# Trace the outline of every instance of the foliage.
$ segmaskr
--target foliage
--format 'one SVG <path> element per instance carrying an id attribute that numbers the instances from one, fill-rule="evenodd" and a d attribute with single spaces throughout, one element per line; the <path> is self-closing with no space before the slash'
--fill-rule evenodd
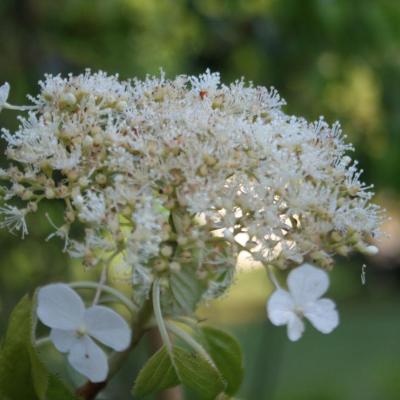
<path id="1" fill-rule="evenodd" d="M 203 355 L 195 351 L 189 351 L 179 346 L 174 345 L 171 355 L 165 346 L 151 357 L 141 371 L 135 383 L 133 391 L 134 395 L 142 396 L 174 386 L 181 383 L 198 394 L 200 399 L 211 400 L 224 391 L 227 395 L 234 395 L 239 388 L 243 377 L 243 370 L 241 350 L 235 339 L 224 331 L 209 327 L 203 327 L 198 330 L 200 341 L 204 342 L 210 360 L 206 359 Z"/>
<path id="2" fill-rule="evenodd" d="M 51 400 L 57 398 L 57 400 L 73 400 L 77 398 L 72 394 L 57 377 L 49 373 L 39 357 L 37 350 L 32 343 L 33 324 L 32 306 L 32 302 L 28 296 L 25 296 L 15 308 L 11 315 L 10 320 L 5 338 L 0 350 L 0 394 L 2 399 L 11 400 L 31 399 L 34 400 Z"/>

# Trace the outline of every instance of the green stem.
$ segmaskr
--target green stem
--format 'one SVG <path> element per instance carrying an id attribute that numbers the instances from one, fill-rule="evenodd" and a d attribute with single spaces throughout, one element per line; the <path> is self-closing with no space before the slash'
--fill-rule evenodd
<path id="1" fill-rule="evenodd" d="M 22 111 L 36 110 L 39 108 L 36 106 L 18 106 L 12 105 L 8 103 L 5 103 L 4 106 L 4 108 L 11 110 Z"/>
<path id="2" fill-rule="evenodd" d="M 49 336 L 44 337 L 40 338 L 35 341 L 35 346 L 38 347 L 51 342 L 51 340 Z"/>
<path id="3" fill-rule="evenodd" d="M 104 285 L 106 281 L 107 277 L 107 273 L 108 269 L 111 264 L 112 260 L 119 254 L 119 250 L 117 250 L 107 259 L 103 267 L 100 278 L 99 282 L 99 286 L 98 286 L 93 300 L 92 305 L 96 305 L 98 302 L 100 298 L 102 290 L 102 285 Z"/>
<path id="4" fill-rule="evenodd" d="M 115 297 L 119 300 L 133 313 L 137 313 L 138 309 L 136 305 L 128 298 L 119 291 L 109 286 L 99 283 L 87 281 L 81 281 L 68 284 L 73 288 L 80 289 L 80 288 L 85 289 L 97 289 L 100 287 L 102 291 L 109 293 Z"/>
<path id="5" fill-rule="evenodd" d="M 271 265 L 268 265 L 267 268 L 267 272 L 269 279 L 273 284 L 277 290 L 281 288 L 277 279 L 275 275 Z"/>
<path id="6" fill-rule="evenodd" d="M 165 345 L 170 356 L 172 361 L 173 359 L 172 346 L 166 327 L 162 314 L 161 308 L 160 295 L 160 280 L 156 279 L 153 284 L 153 289 L 152 294 L 154 314 L 160 334 L 164 344 Z"/>

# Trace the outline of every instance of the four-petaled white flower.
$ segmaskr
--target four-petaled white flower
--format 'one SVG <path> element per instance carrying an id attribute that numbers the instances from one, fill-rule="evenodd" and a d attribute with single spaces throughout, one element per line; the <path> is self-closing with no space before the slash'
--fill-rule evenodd
<path id="1" fill-rule="evenodd" d="M 95 339 L 105 345 L 110 347 L 116 351 L 123 351 L 129 347 L 131 339 L 131 331 L 127 323 L 119 314 L 107 307 L 95 305 L 86 309 L 80 296 L 66 284 L 57 283 L 46 286 L 40 289 L 38 293 L 38 301 L 37 314 L 42 323 L 51 328 L 50 338 L 59 352 L 68 353 L 68 361 L 76 370 L 93 382 L 100 382 L 105 380 L 108 374 L 108 362 L 106 354 L 93 339 Z"/>
<path id="2" fill-rule="evenodd" d="M 0 86 L 0 111 L 2 110 L 7 101 L 9 94 L 10 90 L 10 86 L 7 82 Z"/>
<path id="3" fill-rule="evenodd" d="M 302 335 L 305 329 L 303 318 L 307 318 L 316 329 L 325 334 L 332 332 L 339 325 L 339 316 L 335 304 L 332 300 L 324 298 L 320 298 L 327 290 L 329 286 L 329 278 L 326 272 L 309 264 L 304 264 L 289 273 L 287 280 L 288 291 L 278 288 L 270 297 L 267 303 L 267 311 L 270 321 L 275 325 L 287 325 L 288 338 L 292 341 L 297 341 Z"/>

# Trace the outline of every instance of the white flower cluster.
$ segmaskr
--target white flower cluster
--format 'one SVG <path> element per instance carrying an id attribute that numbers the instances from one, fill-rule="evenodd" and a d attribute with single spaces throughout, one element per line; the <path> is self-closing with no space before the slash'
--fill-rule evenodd
<path id="1" fill-rule="evenodd" d="M 241 80 L 228 85 L 221 84 L 219 74 L 207 72 L 199 77 L 181 76 L 169 81 L 163 76 L 122 82 L 117 76 L 87 72 L 78 76 L 46 76 L 27 116 L 20 118 L 20 127 L 14 134 L 3 129 L 3 137 L 7 143 L 6 154 L 13 164 L 0 172 L 6 204 L 1 210 L 4 215 L 2 225 L 26 234 L 25 216 L 38 209 L 38 204 L 44 199 L 62 202 L 65 206 L 64 219 L 54 234 L 65 240 L 67 250 L 74 256 L 83 257 L 86 266 L 94 266 L 115 254 L 123 255 L 123 261 L 132 271 L 132 278 L 138 302 L 144 301 L 156 276 L 165 279 L 164 290 L 168 291 L 169 277 L 190 269 L 197 280 L 204 282 L 204 297 L 218 296 L 230 284 L 238 252 L 244 250 L 263 263 L 283 269 L 309 262 L 326 269 L 331 267 L 334 254 L 346 255 L 353 250 L 373 254 L 377 249 L 371 245 L 372 236 L 377 235 L 382 216 L 379 208 L 369 202 L 372 192 L 361 182 L 356 162 L 349 157 L 350 145 L 344 143 L 339 125 L 330 126 L 321 119 L 313 124 L 282 112 L 283 102 L 275 90 L 249 85 Z M 238 235 L 246 236 L 246 242 L 237 243 Z M 22 210 L 15 207 L 22 201 L 27 205 Z"/>

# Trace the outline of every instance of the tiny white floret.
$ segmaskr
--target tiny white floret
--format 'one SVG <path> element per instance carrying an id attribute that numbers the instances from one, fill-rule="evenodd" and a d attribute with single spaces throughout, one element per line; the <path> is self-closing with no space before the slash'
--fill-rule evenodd
<path id="1" fill-rule="evenodd" d="M 0 207 L 0 215 L 3 219 L 0 223 L 0 228 L 4 228 L 7 227 L 12 234 L 15 231 L 21 232 L 22 239 L 28 234 L 28 230 L 25 218 L 27 211 L 26 209 L 20 209 L 14 206 L 10 205 L 5 205 L 4 207 Z"/>
<path id="2" fill-rule="evenodd" d="M 297 341 L 302 335 L 305 328 L 303 320 L 304 318 L 308 319 L 315 328 L 321 332 L 327 334 L 333 331 L 339 325 L 339 316 L 335 304 L 332 300 L 320 297 L 327 291 L 329 284 L 329 278 L 326 272 L 309 264 L 304 264 L 289 273 L 287 281 L 288 291 L 283 289 L 279 288 L 271 295 L 267 303 L 267 313 L 270 320 L 276 326 L 287 325 L 288 338 L 292 341 Z"/>
<path id="3" fill-rule="evenodd" d="M 0 86 L 0 111 L 3 109 L 8 99 L 10 90 L 10 86 L 7 82 Z"/>
<path id="4" fill-rule="evenodd" d="M 372 256 L 377 255 L 379 252 L 379 248 L 373 245 L 368 245 L 370 246 L 366 246 L 364 253 L 367 255 Z"/>
<path id="5" fill-rule="evenodd" d="M 109 368 L 106 354 L 95 340 L 117 351 L 123 351 L 129 347 L 131 340 L 131 331 L 127 323 L 119 314 L 107 307 L 95 305 L 86 309 L 80 296 L 66 284 L 59 283 L 45 286 L 38 291 L 38 300 L 37 315 L 41 322 L 51 328 L 50 339 L 58 350 L 63 353 L 68 353 L 68 361 L 77 371 L 86 377 L 92 382 L 103 382 L 107 377 Z"/>

